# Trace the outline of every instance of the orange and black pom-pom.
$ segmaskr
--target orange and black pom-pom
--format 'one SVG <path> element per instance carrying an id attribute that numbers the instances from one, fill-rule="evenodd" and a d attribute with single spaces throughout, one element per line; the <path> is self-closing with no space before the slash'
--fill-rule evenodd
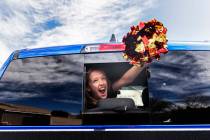
<path id="1" fill-rule="evenodd" d="M 160 59 L 160 55 L 161 53 L 165 54 L 168 52 L 167 45 L 167 40 L 166 36 L 167 30 L 163 25 L 163 24 L 155 19 L 153 19 L 147 22 L 141 22 L 136 26 L 131 26 L 130 30 L 127 34 L 127 35 L 123 37 L 123 40 L 122 40 L 126 47 L 123 56 L 130 61 L 131 64 L 135 64 L 144 62 L 148 63 L 152 62 L 153 59 L 159 60 Z"/>

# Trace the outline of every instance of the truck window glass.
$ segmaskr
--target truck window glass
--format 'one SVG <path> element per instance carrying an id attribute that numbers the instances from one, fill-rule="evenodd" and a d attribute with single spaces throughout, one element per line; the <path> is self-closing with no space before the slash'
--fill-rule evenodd
<path id="1" fill-rule="evenodd" d="M 0 100 L 1 116 L 6 116 L 0 118 L 4 124 L 13 125 L 59 125 L 80 124 L 82 120 L 78 119 L 82 108 L 82 94 L 83 72 L 83 59 L 82 54 L 78 54 L 74 55 L 69 55 L 53 56 L 41 57 L 29 58 L 13 60 L 10 64 L 3 76 L 0 82 Z M 40 120 L 44 120 L 40 118 L 45 118 L 46 121 L 37 121 Z"/>
<path id="2" fill-rule="evenodd" d="M 210 118 L 209 120 L 210 112 L 210 74 L 210 51 L 172 51 L 163 57 L 162 57 L 160 61 L 155 62 L 150 65 L 150 79 L 148 80 L 150 100 L 150 105 L 152 109 L 153 115 L 152 114 L 154 123 L 160 123 L 164 121 L 167 123 L 180 124 L 210 123 Z"/>

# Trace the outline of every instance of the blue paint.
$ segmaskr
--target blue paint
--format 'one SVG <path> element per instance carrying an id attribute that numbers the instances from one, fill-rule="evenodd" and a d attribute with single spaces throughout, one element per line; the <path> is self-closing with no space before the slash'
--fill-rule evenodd
<path id="1" fill-rule="evenodd" d="M 19 55 L 20 56 L 17 58 L 23 59 L 21 58 L 36 57 L 43 56 L 58 55 L 69 54 L 73 54 L 80 53 L 81 51 L 84 47 L 84 45 L 65 45 L 67 46 L 62 46 L 48 47 L 44 48 L 28 49 L 20 50 Z"/>
<path id="2" fill-rule="evenodd" d="M 15 54 L 15 52 L 13 52 L 5 62 L 1 67 L 0 70 L 0 79 L 1 79 L 5 71 L 9 65 L 11 61 L 12 61 Z"/>
<path id="3" fill-rule="evenodd" d="M 135 129 L 139 130 L 144 129 L 150 130 L 148 129 L 154 129 L 158 130 L 159 129 L 163 129 L 167 131 L 167 130 L 180 129 L 210 129 L 210 125 L 208 124 L 201 125 L 199 124 L 197 125 L 87 125 L 81 126 L 83 125 L 61 126 L 0 126 L 0 130 L 38 130 L 36 129 L 42 130 L 46 129 L 50 130 L 57 129 L 55 130 L 64 129 L 93 129 L 97 130 L 112 129 Z"/>
<path id="4" fill-rule="evenodd" d="M 66 54 L 70 54 L 81 53 L 81 50 L 87 45 L 94 45 L 92 44 L 83 44 L 81 45 L 74 45 L 58 46 L 42 48 L 32 49 L 28 49 L 20 50 L 19 57 L 20 58 L 34 57 L 41 56 L 57 55 Z M 203 43 L 179 42 L 170 42 L 169 41 L 168 46 L 169 51 L 203 51 L 201 50 L 206 51 L 210 50 L 210 43 Z M 93 44 L 96 45 L 98 44 Z"/>

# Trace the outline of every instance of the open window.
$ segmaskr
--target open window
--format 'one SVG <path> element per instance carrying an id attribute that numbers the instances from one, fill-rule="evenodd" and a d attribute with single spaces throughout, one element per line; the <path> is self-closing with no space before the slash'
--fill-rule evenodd
<path id="1" fill-rule="evenodd" d="M 92 108 L 88 108 L 87 104 L 89 101 L 86 97 L 83 104 L 85 104 L 84 109 L 85 118 L 84 123 L 97 123 L 97 122 L 94 118 L 94 114 L 96 115 L 98 120 L 100 120 L 98 123 L 106 122 L 109 124 L 115 124 L 119 122 L 124 125 L 126 123 L 121 120 L 117 116 L 121 114 L 125 115 L 124 119 L 136 114 L 144 114 L 149 104 L 149 96 L 147 90 L 147 83 L 148 73 L 147 68 L 144 68 L 138 76 L 137 76 L 133 82 L 121 88 L 117 93 L 116 97 L 109 98 L 98 101 L 96 105 Z M 117 52 L 113 53 L 99 53 L 85 54 L 85 60 L 84 58 L 85 66 L 84 70 L 86 74 L 90 69 L 97 69 L 101 70 L 105 73 L 107 78 L 110 85 L 116 81 L 128 70 L 133 66 L 122 57 L 122 52 Z M 87 88 L 87 76 L 84 79 L 84 97 L 88 96 L 86 90 Z M 99 114 L 103 114 L 103 122 L 101 119 Z M 150 119 L 147 115 L 146 122 Z M 138 115 L 133 116 L 133 118 L 137 118 Z M 141 119 L 142 115 L 138 121 L 143 121 Z M 134 122 L 138 124 L 140 122 Z M 148 115 L 148 111 L 146 114 Z M 110 121 L 105 122 L 108 120 Z"/>

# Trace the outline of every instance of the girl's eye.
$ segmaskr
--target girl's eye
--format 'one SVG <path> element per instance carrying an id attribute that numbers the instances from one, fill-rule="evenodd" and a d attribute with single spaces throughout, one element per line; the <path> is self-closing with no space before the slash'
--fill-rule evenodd
<path id="1" fill-rule="evenodd" d="M 95 83 L 99 80 L 93 80 L 93 83 Z"/>

